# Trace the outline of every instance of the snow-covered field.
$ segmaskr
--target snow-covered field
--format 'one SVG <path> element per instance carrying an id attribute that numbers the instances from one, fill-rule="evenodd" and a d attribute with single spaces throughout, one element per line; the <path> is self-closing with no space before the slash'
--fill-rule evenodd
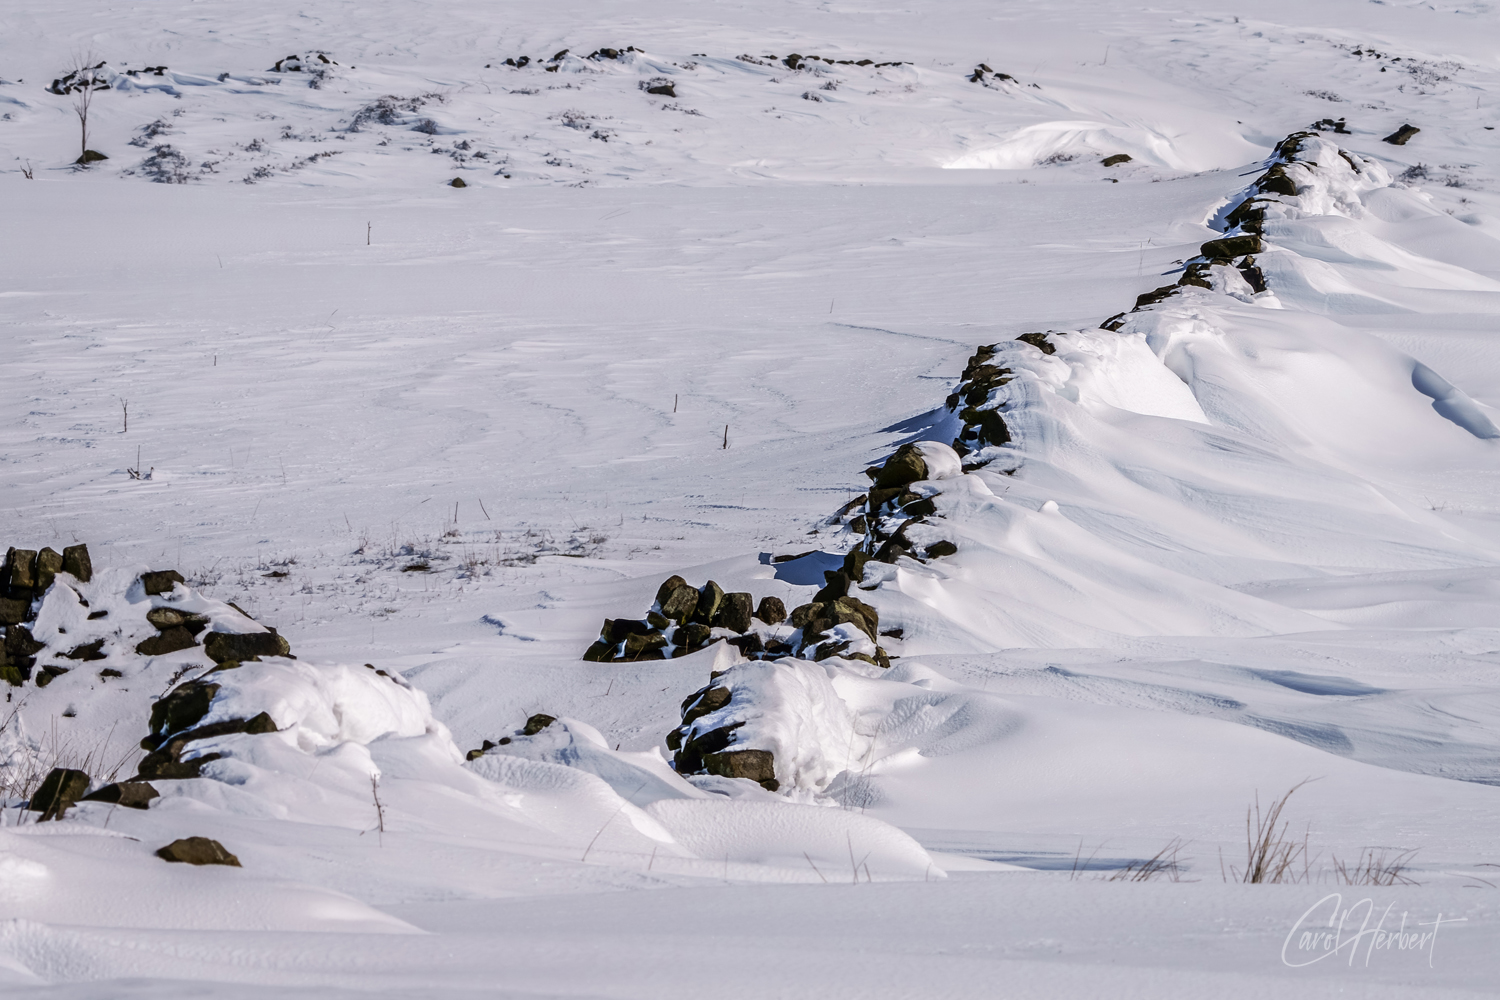
<path id="1" fill-rule="evenodd" d="M 165 3 L 108 8 L 68 0 L 0 9 L 0 549 L 89 547 L 93 570 L 30 583 L 5 568 L 0 771 L 0 993 L 35 997 L 653 997 L 692 990 L 729 997 L 1464 996 L 1492 994 L 1500 966 L 1500 424 L 1500 9 L 1487 2 L 1106 4 L 789 4 Z M 1286 878 L 1247 884 L 1247 824 L 1295 787 L 1283 810 Z M 43 819 L 41 778 L 75 768 L 104 796 Z M 189 836 L 214 839 L 239 865 L 169 864 L 156 851 Z M 78 81 L 96 81 L 81 143 Z"/>

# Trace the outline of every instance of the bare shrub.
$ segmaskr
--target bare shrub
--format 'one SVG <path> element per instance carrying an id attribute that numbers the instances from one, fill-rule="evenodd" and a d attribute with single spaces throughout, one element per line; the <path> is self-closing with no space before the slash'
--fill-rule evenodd
<path id="1" fill-rule="evenodd" d="M 1124 868 L 1104 877 L 1104 881 L 1146 882 L 1161 878 L 1174 882 L 1182 881 L 1183 869 L 1178 857 L 1179 852 L 1187 845 L 1178 838 L 1174 838 L 1151 858 L 1141 861 L 1133 862 Z"/>
<path id="2" fill-rule="evenodd" d="M 1352 867 L 1334 857 L 1333 862 L 1334 873 L 1338 881 L 1346 885 L 1387 887 L 1397 885 L 1416 885 L 1420 883 L 1405 874 L 1409 867 L 1409 863 L 1416 853 L 1415 849 L 1396 852 L 1393 856 L 1383 849 L 1377 854 L 1375 848 L 1366 848 Z"/>

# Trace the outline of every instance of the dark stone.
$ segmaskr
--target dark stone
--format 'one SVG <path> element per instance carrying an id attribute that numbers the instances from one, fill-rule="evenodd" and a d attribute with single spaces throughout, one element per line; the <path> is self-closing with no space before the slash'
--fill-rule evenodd
<path id="1" fill-rule="evenodd" d="M 1287 172 L 1284 164 L 1279 163 L 1274 165 L 1255 182 L 1256 189 L 1263 192 L 1278 194 L 1290 197 L 1296 196 L 1299 191 L 1297 184 Z"/>
<path id="2" fill-rule="evenodd" d="M 181 611 L 171 607 L 157 607 L 149 610 L 146 616 L 149 623 L 162 632 L 175 627 L 183 627 L 196 637 L 210 622 L 210 618 L 205 615 Z"/>
<path id="3" fill-rule="evenodd" d="M 951 555 L 956 553 L 958 549 L 954 542 L 945 540 L 941 540 L 927 546 L 924 550 L 925 554 L 930 558 L 934 558 Z"/>
<path id="4" fill-rule="evenodd" d="M 1253 257 L 1247 257 L 1242 264 L 1240 270 L 1242 275 L 1255 292 L 1265 292 L 1268 287 L 1263 271 L 1255 262 Z"/>
<path id="5" fill-rule="evenodd" d="M 117 669 L 111 668 L 105 668 L 99 672 L 100 679 L 116 678 L 123 677 L 123 673 Z"/>
<path id="6" fill-rule="evenodd" d="M 786 620 L 787 614 L 784 603 L 780 598 L 767 596 L 761 599 L 757 608 L 755 616 L 764 623 L 772 625 L 778 624 Z"/>
<path id="7" fill-rule="evenodd" d="M 823 612 L 824 605 L 816 603 L 809 603 L 796 608 L 791 612 L 789 621 L 793 628 L 804 628 L 808 622 Z"/>
<path id="8" fill-rule="evenodd" d="M 772 564 L 778 564 L 803 558 L 807 556 L 818 554 L 820 550 L 809 550 L 800 553 L 775 555 L 772 559 Z M 875 470 L 867 470 L 867 474 L 873 475 Z"/>
<path id="9" fill-rule="evenodd" d="M 248 660 L 260 656 L 287 656 L 290 652 L 289 642 L 274 632 L 268 632 L 238 634 L 221 632 L 210 632 L 205 637 L 204 646 L 208 656 L 217 663 Z"/>
<path id="10" fill-rule="evenodd" d="M 655 601 L 657 608 L 663 608 L 670 597 L 680 588 L 688 585 L 684 578 L 678 575 L 673 575 L 663 582 L 656 593 Z"/>
<path id="11" fill-rule="evenodd" d="M 7 653 L 12 660 L 32 657 L 37 653 L 45 649 L 45 644 L 40 642 L 35 639 L 29 629 L 21 624 L 7 626 L 4 646 Z"/>
<path id="12" fill-rule="evenodd" d="M 878 642 L 878 610 L 852 596 L 844 596 L 832 602 L 824 611 L 830 627 L 845 623 L 853 623 L 867 634 L 872 641 Z"/>
<path id="13" fill-rule="evenodd" d="M 695 693 L 684 700 L 682 707 L 682 726 L 686 727 L 698 719 L 719 710 L 731 702 L 731 692 L 728 688 L 709 686 Z"/>
<path id="14" fill-rule="evenodd" d="M 735 632 L 743 633 L 750 629 L 753 610 L 753 596 L 747 592 L 737 592 L 726 594 L 713 624 L 717 627 L 727 628 Z"/>
<path id="15" fill-rule="evenodd" d="M 1124 324 L 1127 314 L 1122 312 L 1111 316 L 1100 324 L 1100 328 L 1106 330 L 1113 332 L 1118 331 Z M 961 456 L 964 453 L 960 452 Z"/>
<path id="16" fill-rule="evenodd" d="M 126 781 L 107 785 L 83 797 L 80 801 L 95 801 L 115 804 L 128 808 L 147 809 L 150 801 L 160 796 L 157 790 L 147 782 Z"/>
<path id="17" fill-rule="evenodd" d="M 583 660 L 591 662 L 608 662 L 611 658 L 616 645 L 600 639 L 594 642 L 583 654 Z"/>
<path id="18" fill-rule="evenodd" d="M 51 587 L 57 574 L 63 570 L 63 555 L 48 546 L 38 552 L 35 572 L 36 580 L 35 588 L 39 592 L 44 592 Z"/>
<path id="19" fill-rule="evenodd" d="M 1200 246 L 1200 255 L 1210 258 L 1233 258 L 1262 252 L 1265 247 L 1260 237 L 1254 234 L 1230 236 L 1206 242 Z"/>
<path id="20" fill-rule="evenodd" d="M 841 570 L 836 571 L 825 571 L 825 586 L 816 593 L 813 598 L 813 603 L 829 603 L 847 594 L 850 584 L 850 578 Z"/>
<path id="21" fill-rule="evenodd" d="M 1101 165 L 1105 167 L 1110 167 L 1119 164 L 1131 162 L 1132 158 L 1130 155 L 1121 153 L 1108 156 L 1102 159 Z"/>
<path id="22" fill-rule="evenodd" d="M 138 772 L 133 780 L 139 781 L 148 779 L 167 780 L 187 780 L 199 777 L 202 769 L 205 765 L 220 758 L 221 754 L 213 753 L 203 755 L 184 761 L 176 759 L 184 744 L 182 740 L 172 740 L 167 751 L 158 751 L 146 755 L 138 766 Z"/>
<path id="23" fill-rule="evenodd" d="M 672 624 L 671 620 L 656 611 L 648 611 L 644 622 L 652 629 L 659 630 L 663 630 Z"/>
<path id="24" fill-rule="evenodd" d="M 704 766 L 703 759 L 705 755 L 722 751 L 732 744 L 734 737 L 734 731 L 741 727 L 744 723 L 737 723 L 718 728 L 688 739 L 684 739 L 683 746 L 674 759 L 674 766 L 679 773 L 702 773 Z"/>
<path id="25" fill-rule="evenodd" d="M 61 655 L 69 659 L 89 661 L 106 659 L 108 655 L 101 652 L 105 640 L 101 638 L 92 642 L 79 645 L 75 647 L 70 651 Z"/>
<path id="26" fill-rule="evenodd" d="M 61 819 L 68 808 L 75 804 L 87 793 L 90 779 L 85 771 L 55 767 L 47 776 L 33 795 L 28 807 L 32 811 L 41 812 L 40 821 Z"/>
<path id="27" fill-rule="evenodd" d="M 460 177 L 455 177 L 449 182 L 449 186 L 456 188 L 463 188 L 467 187 L 466 182 Z"/>
<path id="28" fill-rule="evenodd" d="M 1210 264 L 1205 261 L 1196 261 L 1187 265 L 1178 282 L 1179 286 L 1195 286 L 1209 289 L 1213 287 L 1209 278 L 1210 270 Z"/>
<path id="29" fill-rule="evenodd" d="M 158 656 L 196 647 L 198 644 L 190 631 L 186 628 L 179 626 L 168 629 L 137 644 L 135 651 L 142 656 Z"/>
<path id="30" fill-rule="evenodd" d="M 892 488 L 882 489 L 872 489 L 869 493 L 869 510 L 873 513 L 905 491 L 904 486 L 897 486 Z"/>
<path id="31" fill-rule="evenodd" d="M 208 712 L 219 689 L 218 684 L 195 680 L 181 685 L 153 704 L 151 711 L 150 725 L 151 735 L 142 741 L 142 748 L 150 750 L 156 749 L 172 734 L 188 730 L 199 722 Z"/>
<path id="32" fill-rule="evenodd" d="M 752 632 L 726 639 L 727 644 L 735 647 L 747 656 L 763 653 L 764 649 L 763 641 L 759 635 Z"/>
<path id="33" fill-rule="evenodd" d="M 633 660 L 645 658 L 654 658 L 644 655 L 650 652 L 658 650 L 667 645 L 667 640 L 661 632 L 649 632 L 644 634 L 633 634 L 627 637 L 624 644 L 623 655 L 624 660 Z"/>
<path id="34" fill-rule="evenodd" d="M 1395 132 L 1388 136 L 1384 137 L 1382 141 L 1395 145 L 1400 145 L 1404 146 L 1411 138 L 1420 132 L 1419 128 L 1413 126 L 1409 124 L 1405 124 Z"/>
<path id="35" fill-rule="evenodd" d="M 671 83 L 667 83 L 645 88 L 648 94 L 675 98 L 677 96 L 675 92 L 675 84 Z"/>
<path id="36" fill-rule="evenodd" d="M 778 791 L 779 784 L 775 777 L 773 753 L 763 750 L 747 749 L 709 753 L 703 755 L 704 766 L 708 773 L 730 778 L 746 778 L 756 782 L 769 791 Z"/>
<path id="37" fill-rule="evenodd" d="M 694 618 L 700 597 L 699 591 L 689 585 L 683 584 L 675 589 L 661 606 L 661 613 L 670 620 L 682 623 Z"/>
<path id="38" fill-rule="evenodd" d="M 988 409 L 982 410 L 966 409 L 959 414 L 967 426 L 966 433 L 969 427 L 974 429 L 974 440 L 981 444 L 1000 446 L 1012 440 L 1007 427 L 998 409 Z"/>
<path id="39" fill-rule="evenodd" d="M 709 580 L 699 592 L 699 598 L 694 611 L 691 617 L 691 621 L 707 625 L 712 625 L 719 612 L 724 599 L 724 591 L 715 581 Z"/>
<path id="40" fill-rule="evenodd" d="M 1047 355 L 1055 355 L 1056 348 L 1047 339 L 1047 335 L 1039 332 L 1021 334 L 1016 340 L 1030 344 L 1036 347 Z"/>
<path id="41" fill-rule="evenodd" d="M 1161 286 L 1153 291 L 1138 295 L 1134 309 L 1140 309 L 1148 305 L 1162 301 L 1177 291 L 1178 285 Z"/>
<path id="42" fill-rule="evenodd" d="M 177 840 L 155 852 L 157 856 L 169 862 L 197 865 L 221 865 L 241 867 L 240 861 L 217 841 L 202 837 L 190 837 Z"/>
<path id="43" fill-rule="evenodd" d="M 654 629 L 644 621 L 622 619 L 606 620 L 604 629 L 601 633 L 601 639 L 617 644 L 624 641 L 632 635 L 642 635 L 650 633 Z"/>
<path id="44" fill-rule="evenodd" d="M 147 595 L 157 595 L 171 593 L 176 583 L 185 583 L 184 577 L 176 570 L 145 572 L 140 578 Z"/>
<path id="45" fill-rule="evenodd" d="M 1237 206 L 1225 217 L 1226 225 L 1231 228 L 1238 228 L 1247 232 L 1258 233 L 1262 231 L 1264 222 L 1265 208 L 1268 202 L 1262 199 L 1248 199 Z"/>
<path id="46" fill-rule="evenodd" d="M 688 623 L 678 627 L 673 636 L 673 644 L 683 651 L 693 651 L 708 643 L 711 637 L 711 630 L 709 626 L 698 623 Z"/>
<path id="47" fill-rule="evenodd" d="M 53 679 L 70 672 L 70 668 L 66 668 L 53 664 L 43 665 L 40 672 L 35 675 L 36 684 L 39 688 L 43 688 L 49 685 Z"/>
<path id="48" fill-rule="evenodd" d="M 6 598 L 0 598 L 0 625 L 8 626 L 21 624 L 26 619 L 30 609 L 31 600 L 21 600 Z"/>
<path id="49" fill-rule="evenodd" d="M 858 515 L 850 521 L 848 526 L 851 531 L 857 534 L 866 534 L 868 530 L 867 518 L 863 515 Z"/>
<path id="50" fill-rule="evenodd" d="M 902 510 L 905 515 L 916 517 L 922 517 L 936 515 L 936 502 L 931 498 L 920 498 L 903 506 Z"/>
<path id="51" fill-rule="evenodd" d="M 103 161 L 108 159 L 107 155 L 97 151 L 87 149 L 74 161 L 75 164 L 84 165 L 95 162 Z"/>
<path id="52" fill-rule="evenodd" d="M 25 598 L 29 601 L 31 597 L 30 591 L 36 587 L 35 573 L 36 551 L 12 548 L 8 551 L 4 569 L 3 582 L 12 592 L 11 597 L 23 596 L 13 593 L 18 590 L 26 591 Z"/>
<path id="53" fill-rule="evenodd" d="M 914 445 L 907 444 L 900 447 L 881 467 L 875 479 L 875 486 L 882 489 L 904 486 L 927 478 L 927 467 L 918 450 Z"/>
<path id="54" fill-rule="evenodd" d="M 466 754 L 465 761 L 472 761 L 478 759 L 484 755 L 485 751 L 482 749 L 472 749 Z"/>
<path id="55" fill-rule="evenodd" d="M 856 548 L 846 554 L 843 564 L 843 572 L 853 584 L 858 585 L 863 579 L 865 564 L 869 561 L 870 555 L 861 548 Z"/>
<path id="56" fill-rule="evenodd" d="M 65 547 L 63 551 L 63 571 L 68 573 L 81 583 L 91 582 L 92 576 L 92 567 L 90 555 L 86 543 Z"/>
<path id="57" fill-rule="evenodd" d="M 555 722 L 556 718 L 549 715 L 539 713 L 533 715 L 528 718 L 521 732 L 521 736 L 534 736 Z"/>

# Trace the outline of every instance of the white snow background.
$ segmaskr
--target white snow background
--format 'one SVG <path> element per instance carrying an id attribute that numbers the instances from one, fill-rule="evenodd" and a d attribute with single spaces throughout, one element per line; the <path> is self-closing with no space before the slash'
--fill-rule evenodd
<path id="1" fill-rule="evenodd" d="M 141 812 L 88 803 L 47 824 L 10 801 L 0 831 L 0 992 L 17 997 L 661 997 L 1183 997 L 1492 995 L 1500 968 L 1500 395 L 1500 8 L 1483 0 L 1168 5 L 804 3 L 164 2 L 116 6 L 20 0 L 0 12 L 0 544 L 90 546 L 98 573 L 89 597 L 144 631 L 145 604 L 119 597 L 140 569 L 181 568 L 204 611 L 232 601 L 288 638 L 296 655 L 226 681 L 224 712 L 273 714 L 282 732 L 201 745 L 224 756 Z M 1013 441 L 984 469 L 928 482 L 955 556 L 870 570 L 893 667 L 742 664 L 723 644 L 675 661 L 583 663 L 601 619 L 640 615 L 668 574 L 804 604 L 854 539 L 827 521 L 899 443 L 954 436 L 943 403 L 977 344 L 996 344 L 1018 377 L 1002 390 Z M 3 765 L 133 757 L 148 711 L 196 650 L 106 682 L 83 667 L 4 706 Z M 1350 134 L 1322 133 L 1315 183 L 1266 222 L 1265 294 L 1226 274 L 1102 331 L 1098 324 L 1175 278 L 1283 137 L 1330 117 Z M 727 670 L 769 713 L 760 731 L 800 777 L 779 793 L 677 777 L 662 741 L 711 670 Z M 1244 885 L 1245 813 L 1306 779 L 1285 816 L 1312 849 L 1309 882 Z M 86 54 L 113 85 L 93 95 L 89 145 L 109 157 L 82 170 L 74 98 L 45 90 Z M 1298 968 L 1297 921 L 1333 892 L 1349 912 L 1334 954 Z M 1406 885 L 1342 886 L 1330 866 L 1366 851 L 1414 851 Z M 155 848 L 191 834 L 221 840 L 243 868 L 168 866 Z M 1177 840 L 1180 880 L 1109 880 Z M 463 757 L 541 711 L 560 720 L 510 752 Z M 1439 930 L 1417 947 L 1364 934 L 1382 928 Z M 1056 354 L 1002 341 L 1051 329 Z M 49 598 L 37 633 L 78 617 Z M 1422 130 L 1405 146 L 1380 141 L 1406 122 Z"/>

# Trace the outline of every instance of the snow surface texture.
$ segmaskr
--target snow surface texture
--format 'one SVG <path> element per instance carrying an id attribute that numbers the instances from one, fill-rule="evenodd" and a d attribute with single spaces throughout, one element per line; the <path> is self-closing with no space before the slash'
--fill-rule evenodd
<path id="1" fill-rule="evenodd" d="M 0 836 L 0 981 L 15 995 L 654 995 L 708 981 L 728 996 L 1021 995 L 1473 995 L 1497 972 L 1494 834 L 1500 814 L 1495 417 L 1500 276 L 1492 11 L 1480 4 L 1333 3 L 1149 12 L 1084 2 L 1003 9 L 758 5 L 712 12 L 599 4 L 524 11 L 401 5 L 238 8 L 212 0 L 166 12 L 35 5 L 10 15 L 0 39 L 0 144 L 8 219 L 1 296 L 8 362 L 0 405 L 8 545 L 89 543 L 123 622 L 145 615 L 124 593 L 140 564 L 182 567 L 202 608 L 229 599 L 285 633 L 299 656 L 222 671 L 215 719 L 267 711 L 279 728 L 192 743 L 219 756 L 141 811 L 87 803 L 49 824 L 10 804 Z M 580 662 L 600 619 L 639 612 L 670 573 L 804 605 L 859 539 L 833 511 L 866 488 L 858 470 L 918 441 L 931 475 L 909 487 L 935 509 L 906 529 L 914 555 L 866 564 L 857 596 L 878 609 L 890 670 L 850 660 L 743 662 L 722 644 L 673 661 Z M 121 759 L 144 732 L 150 703 L 207 662 L 195 651 L 141 663 L 124 629 L 118 679 L 79 669 L 14 691 L 3 739 L 26 763 Z M 1416 849 L 1412 886 L 1341 888 L 1415 922 L 1448 917 L 1433 949 L 1377 950 L 1292 969 L 1281 949 L 1298 916 L 1335 888 L 1329 866 L 1366 848 Z M 715 671 L 745 744 L 774 751 L 780 787 L 671 772 L 662 740 Z M 1242 886 L 1215 876 L 1243 862 L 1243 810 L 1311 777 L 1287 808 L 1313 848 L 1320 885 Z M 1266 197 L 1258 292 L 1243 269 L 1198 260 L 1283 137 L 1322 119 L 1345 118 L 1286 166 L 1299 191 Z M 965 418 L 942 403 L 978 344 L 1011 376 L 982 401 L 1002 416 L 1010 440 L 945 462 Z M 63 78 L 76 49 L 113 84 L 93 94 L 86 170 Z M 221 840 L 244 868 L 169 866 L 153 850 L 190 834 Z M 1100 881 L 1182 837 L 1183 884 Z M 1194 264 L 1205 281 L 1098 325 Z M 74 635 L 64 594 L 37 618 Z M 1423 130 L 1402 147 L 1379 141 L 1409 121 Z"/>

